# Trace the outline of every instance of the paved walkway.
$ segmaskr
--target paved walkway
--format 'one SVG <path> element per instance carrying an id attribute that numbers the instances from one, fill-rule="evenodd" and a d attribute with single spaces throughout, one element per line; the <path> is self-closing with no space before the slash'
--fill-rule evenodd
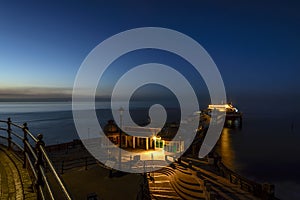
<path id="1" fill-rule="evenodd" d="M 75 200 L 86 199 L 89 195 L 93 195 L 97 196 L 99 200 L 106 200 L 110 199 L 117 200 L 137 200 L 137 195 L 140 189 L 140 185 L 143 180 L 142 176 L 137 174 L 132 174 L 122 175 L 110 178 L 109 175 L 109 171 L 101 166 L 94 165 L 96 166 L 92 166 L 87 170 L 85 170 L 84 167 L 80 168 L 76 168 L 76 170 L 66 171 L 62 176 L 63 179 L 72 196 Z"/>
<path id="2" fill-rule="evenodd" d="M 26 169 L 23 169 L 21 160 L 14 154 L 10 151 L 7 150 L 5 146 L 0 145 L 0 199 L 3 200 L 24 200 L 22 199 L 29 200 L 36 200 L 36 195 L 33 190 L 32 186 L 32 182 Z"/>

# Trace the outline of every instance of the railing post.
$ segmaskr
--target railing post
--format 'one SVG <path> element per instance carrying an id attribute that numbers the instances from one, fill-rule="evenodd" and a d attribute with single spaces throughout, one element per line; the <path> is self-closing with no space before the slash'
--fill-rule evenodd
<path id="1" fill-rule="evenodd" d="M 88 165 L 88 161 L 86 156 L 85 158 L 85 170 L 87 170 Z"/>
<path id="2" fill-rule="evenodd" d="M 44 185 L 42 172 L 41 171 L 41 167 L 44 168 L 43 154 L 41 150 L 45 145 L 45 144 L 43 140 L 43 136 L 42 134 L 38 134 L 37 136 L 37 140 L 35 148 L 37 153 L 37 159 L 35 165 L 37 174 L 36 187 L 37 191 L 39 191 L 39 186 L 43 186 Z"/>
<path id="3" fill-rule="evenodd" d="M 7 122 L 7 126 L 8 140 L 8 151 L 11 147 L 11 139 L 12 141 L 11 132 L 11 118 L 8 118 Z"/>
<path id="4" fill-rule="evenodd" d="M 61 174 L 65 173 L 64 172 L 64 159 L 61 164 Z"/>
<path id="5" fill-rule="evenodd" d="M 27 150 L 27 146 L 26 142 L 28 142 L 27 131 L 28 130 L 27 123 L 25 123 L 24 122 L 23 127 L 22 129 L 24 134 L 23 139 L 23 143 L 24 149 L 23 153 L 24 159 L 23 164 L 23 168 L 26 168 L 27 159 L 26 156 Z"/>

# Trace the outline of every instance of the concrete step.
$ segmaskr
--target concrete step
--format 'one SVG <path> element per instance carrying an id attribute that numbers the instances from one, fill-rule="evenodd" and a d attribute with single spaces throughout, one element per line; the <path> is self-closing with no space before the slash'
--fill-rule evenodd
<path id="1" fill-rule="evenodd" d="M 159 170 L 155 171 L 155 173 L 159 173 L 164 174 L 168 176 L 172 176 L 175 172 L 175 170 L 173 168 L 169 167 L 165 167 Z"/>
<path id="2" fill-rule="evenodd" d="M 184 167 L 183 167 L 177 164 L 176 166 L 176 170 L 177 170 L 185 174 L 189 175 L 193 174 L 187 170 L 189 169 Z"/>
<path id="3" fill-rule="evenodd" d="M 202 191 L 199 186 L 199 190 L 195 190 L 195 188 L 190 188 L 190 187 L 185 185 L 181 182 L 177 179 L 179 178 L 174 177 L 173 181 L 171 181 L 171 183 L 173 186 L 173 187 L 179 196 L 180 196 L 184 199 L 193 200 L 205 199 L 203 191 Z"/>
<path id="4" fill-rule="evenodd" d="M 162 169 L 155 172 L 154 175 L 154 181 L 149 181 L 149 186 L 151 194 L 156 194 L 155 198 L 159 196 L 162 200 L 166 196 L 176 197 L 176 199 L 181 199 L 194 200 L 205 199 L 203 191 L 201 188 L 199 183 L 192 177 L 192 173 L 187 169 L 180 166 L 176 164 L 172 167 L 166 167 Z M 165 188 L 169 185 L 169 189 Z"/>
<path id="5" fill-rule="evenodd" d="M 180 197 L 176 196 L 169 195 L 159 194 L 152 194 L 152 199 L 155 200 L 164 200 L 168 199 L 173 200 L 182 200 Z"/>
<path id="6" fill-rule="evenodd" d="M 190 170 L 193 174 L 199 181 L 200 182 L 204 180 L 207 180 L 212 186 L 212 190 L 216 192 L 220 198 L 225 199 L 259 199 L 248 192 L 241 190 L 241 188 L 237 185 L 231 183 L 226 179 L 216 174 L 199 167 L 195 166 L 193 166 L 193 170 Z M 200 176 L 199 174 L 200 171 Z"/>
<path id="7" fill-rule="evenodd" d="M 197 181 L 193 174 L 192 174 L 188 168 L 184 168 L 179 165 L 176 165 L 176 175 L 174 175 L 174 179 L 177 186 L 179 190 L 186 194 L 187 194 L 193 198 L 203 198 L 204 196 L 203 188 L 200 184 L 198 180 Z"/>
<path id="8" fill-rule="evenodd" d="M 199 193 L 203 193 L 203 190 L 200 185 L 196 186 L 198 185 L 191 184 L 186 181 L 183 181 L 177 177 L 175 177 L 175 179 L 178 184 L 179 186 L 180 184 L 180 187 L 185 189 L 191 192 Z"/>
<path id="9" fill-rule="evenodd" d="M 171 168 L 166 167 L 157 171 L 152 174 L 153 176 L 153 181 L 148 180 L 149 188 L 152 199 L 158 200 L 169 199 L 181 199 L 177 194 L 173 188 L 170 182 L 170 178 L 173 174 L 174 172 L 175 171 Z"/>
<path id="10" fill-rule="evenodd" d="M 152 194 L 156 194 L 170 196 L 179 196 L 173 191 L 175 190 L 166 189 L 162 189 L 157 188 L 153 189 L 153 190 Z"/>

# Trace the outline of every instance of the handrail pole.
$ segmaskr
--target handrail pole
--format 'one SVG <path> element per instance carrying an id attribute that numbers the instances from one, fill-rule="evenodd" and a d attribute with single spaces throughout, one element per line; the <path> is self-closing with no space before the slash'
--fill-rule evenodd
<path id="1" fill-rule="evenodd" d="M 45 199 L 43 189 L 45 184 L 46 185 L 50 196 L 52 200 L 54 200 L 54 197 L 46 176 L 45 175 L 45 168 L 46 164 L 49 167 L 55 178 L 66 199 L 70 200 L 72 199 L 69 194 L 66 188 L 61 179 L 57 173 L 54 167 L 45 150 L 45 144 L 43 140 L 43 135 L 39 133 L 36 138 L 32 133 L 29 132 L 28 127 L 26 122 L 22 126 L 16 124 L 12 122 L 10 118 L 8 118 L 7 121 L 0 121 L 7 124 L 7 128 L 0 128 L 2 130 L 7 131 L 8 137 L 2 137 L 8 140 L 8 149 L 12 147 L 13 144 L 17 145 L 22 150 L 23 156 L 23 168 L 27 168 L 28 164 L 31 169 L 34 176 L 35 181 L 35 187 L 37 194 L 38 199 Z M 13 135 L 22 140 L 23 144 L 23 148 L 13 141 L 12 136 Z M 23 137 L 12 130 L 12 126 L 23 130 Z M 35 152 L 29 141 L 29 136 L 35 143 Z M 34 160 L 34 166 L 32 161 L 32 160 Z"/>
<path id="2" fill-rule="evenodd" d="M 35 166 L 37 173 L 37 175 L 36 186 L 37 192 L 39 188 L 44 186 L 43 175 L 41 170 L 41 166 L 42 168 L 44 167 L 43 154 L 41 150 L 41 146 L 45 147 L 45 144 L 43 140 L 43 135 L 38 133 L 37 140 L 35 148 L 37 153 L 37 157 L 38 159 L 36 161 Z M 41 197 L 39 193 L 38 194 L 38 199 L 41 199 Z"/>
<path id="3" fill-rule="evenodd" d="M 10 150 L 11 146 L 11 139 L 12 141 L 11 132 L 11 118 L 8 118 L 7 123 L 7 129 L 8 139 L 7 137 L 8 143 L 8 150 Z"/>
<path id="4" fill-rule="evenodd" d="M 85 170 L 87 170 L 88 164 L 87 157 L 85 157 Z"/>
<path id="5" fill-rule="evenodd" d="M 23 150 L 24 157 L 23 164 L 23 168 L 26 168 L 26 161 L 27 163 L 26 159 L 27 161 L 26 157 L 27 149 L 26 140 L 28 143 L 27 130 L 28 130 L 27 123 L 24 123 L 22 128 L 24 136 L 23 138 L 24 152 Z"/>
<path id="6" fill-rule="evenodd" d="M 70 200 L 72 199 L 69 194 L 65 186 L 62 182 L 62 181 L 57 173 L 57 172 L 54 167 L 51 161 L 46 153 L 45 149 L 42 147 L 40 147 L 40 149 L 43 153 L 45 159 L 49 166 L 49 167 L 58 183 L 60 186 L 66 198 L 66 199 Z"/>

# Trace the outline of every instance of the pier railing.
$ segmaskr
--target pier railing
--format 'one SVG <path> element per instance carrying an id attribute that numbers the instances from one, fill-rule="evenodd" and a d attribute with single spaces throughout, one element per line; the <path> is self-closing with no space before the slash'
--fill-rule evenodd
<path id="1" fill-rule="evenodd" d="M 20 153 L 19 156 L 22 159 L 24 168 L 27 168 L 32 178 L 32 182 L 33 182 L 39 199 L 48 199 L 55 200 L 57 193 L 60 193 L 59 197 L 56 197 L 60 199 L 63 197 L 66 199 L 71 200 L 71 197 L 61 178 L 54 167 L 45 149 L 45 144 L 43 140 L 43 135 L 39 134 L 36 136 L 31 133 L 28 128 L 25 122 L 22 126 L 12 122 L 10 118 L 8 118 L 7 121 L 0 120 L 0 131 L 7 132 L 4 136 L 1 132 L 0 138 L 7 141 L 7 147 L 9 150 L 13 150 L 17 153 Z M 58 186 L 52 186 L 48 178 L 49 175 L 45 173 L 45 169 L 46 165 L 49 170 L 50 168 L 51 175 L 55 181 Z"/>
<path id="2" fill-rule="evenodd" d="M 182 160 L 176 162 L 184 165 L 184 166 L 196 171 L 199 178 L 203 178 L 201 171 L 197 170 L 197 167 L 201 169 L 203 165 L 203 169 L 214 173 L 217 175 L 222 177 L 228 180 L 232 184 L 236 185 L 240 189 L 247 192 L 260 199 L 271 200 L 279 200 L 275 195 L 275 188 L 273 184 L 267 183 L 260 183 L 249 179 L 235 172 L 227 167 L 222 161 L 221 157 L 216 152 L 212 155 L 207 156 L 201 159 L 193 157 L 183 157 Z M 209 180 L 205 178 L 204 180 L 205 192 L 207 196 L 207 199 L 217 199 L 218 195 L 222 197 L 222 192 L 220 192 L 219 188 L 215 187 Z M 223 197 L 223 198 L 228 199 Z"/>
<path id="3" fill-rule="evenodd" d="M 250 193 L 263 199 L 278 200 L 275 196 L 275 188 L 273 184 L 265 183 L 262 184 L 248 179 L 244 177 L 230 169 L 222 162 L 221 158 L 222 157 L 215 153 L 216 157 L 214 157 L 214 163 L 218 170 L 221 176 L 228 179 L 232 184 L 239 185 L 240 189 L 241 189 Z"/>

